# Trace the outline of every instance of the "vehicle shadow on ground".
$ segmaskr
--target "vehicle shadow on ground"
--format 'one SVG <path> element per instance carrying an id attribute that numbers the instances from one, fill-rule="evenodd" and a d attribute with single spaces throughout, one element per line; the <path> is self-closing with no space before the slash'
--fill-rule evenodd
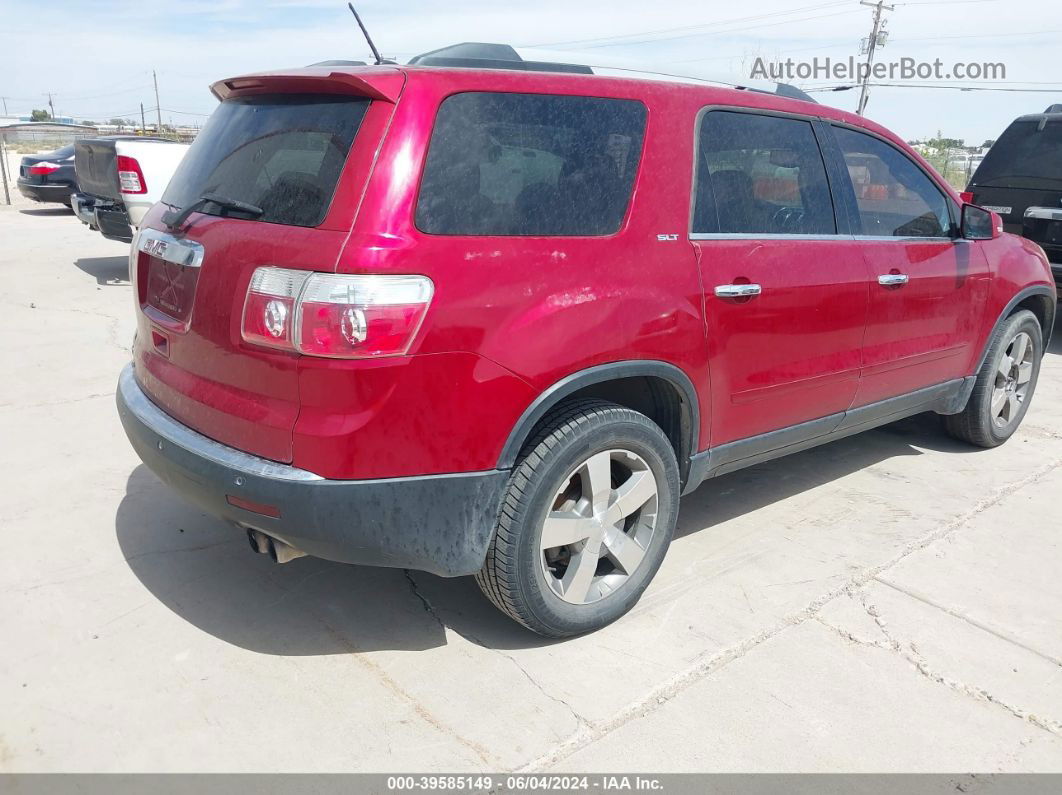
<path id="1" fill-rule="evenodd" d="M 198 511 L 140 466 L 132 472 L 116 516 L 117 540 L 132 571 L 152 594 L 183 619 L 223 641 L 263 654 L 302 656 L 386 650 L 420 651 L 447 644 L 446 629 L 484 647 L 503 650 L 536 647 L 551 644 L 511 622 L 488 603 L 470 577 L 447 579 L 419 572 L 351 566 L 304 557 L 282 566 L 251 552 L 243 532 Z M 672 554 L 683 554 L 682 538 L 695 532 L 711 532 L 713 526 L 892 458 L 922 454 L 921 448 L 961 452 L 973 449 L 945 436 L 935 415 L 922 415 L 890 426 L 708 481 L 697 492 L 684 499 Z"/>
<path id="2" fill-rule="evenodd" d="M 51 216 L 69 215 L 74 212 L 69 206 L 61 205 L 56 205 L 55 207 L 31 209 L 22 209 L 18 211 L 23 215 L 48 217 Z"/>
<path id="3" fill-rule="evenodd" d="M 90 257 L 77 259 L 74 264 L 81 270 L 96 279 L 97 284 L 104 286 L 126 286 L 130 285 L 129 276 L 129 260 L 127 256 L 114 256 L 112 257 Z"/>

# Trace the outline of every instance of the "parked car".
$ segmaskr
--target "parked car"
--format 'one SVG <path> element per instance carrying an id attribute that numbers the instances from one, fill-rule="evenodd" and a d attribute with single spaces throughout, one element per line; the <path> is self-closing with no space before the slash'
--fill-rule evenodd
<path id="1" fill-rule="evenodd" d="M 1045 113 L 1022 116 L 1010 125 L 991 148 L 969 181 L 965 198 L 1000 214 L 1006 231 L 1023 236 L 1038 243 L 1044 250 L 1051 262 L 1056 283 L 1062 291 L 1062 105 L 1053 105 Z"/>
<path id="2" fill-rule="evenodd" d="M 128 242 L 132 240 L 134 228 L 139 226 L 149 208 L 159 200 L 189 145 L 163 139 L 137 136 L 109 136 L 78 141 L 75 147 L 75 165 L 80 190 L 71 197 L 71 204 L 79 219 L 108 238 Z"/>
<path id="3" fill-rule="evenodd" d="M 710 478 L 922 412 L 938 412 L 952 435 L 983 448 L 1005 443 L 1028 411 L 1057 304 L 1047 260 L 1038 245 L 1003 232 L 999 216 L 965 203 L 903 140 L 867 119 L 808 102 L 753 91 L 544 71 L 416 66 L 303 69 L 222 80 L 212 87 L 220 103 L 138 233 L 130 253 L 138 316 L 133 360 L 118 380 L 117 407 L 131 444 L 151 471 L 203 509 L 247 531 L 252 547 L 282 562 L 306 554 L 341 562 L 471 576 L 499 609 L 537 633 L 558 638 L 599 628 L 631 609 L 659 568 L 675 529 L 680 497 Z"/>
<path id="4" fill-rule="evenodd" d="M 46 153 L 24 156 L 21 160 L 17 186 L 21 194 L 31 200 L 44 203 L 56 203 L 70 205 L 70 195 L 76 191 L 77 185 L 74 169 L 74 145 L 69 145 Z"/>

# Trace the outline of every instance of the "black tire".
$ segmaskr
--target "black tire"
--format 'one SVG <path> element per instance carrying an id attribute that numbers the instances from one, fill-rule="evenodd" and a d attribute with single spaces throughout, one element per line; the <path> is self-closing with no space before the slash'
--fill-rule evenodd
<path id="1" fill-rule="evenodd" d="M 572 636 L 601 628 L 630 611 L 656 573 L 671 541 L 677 518 L 680 489 L 676 455 L 666 435 L 652 420 L 637 412 L 602 400 L 578 400 L 552 411 L 526 445 L 509 480 L 495 532 L 483 568 L 475 577 L 480 589 L 501 611 L 539 635 L 555 638 Z M 639 466 L 647 465 L 656 483 L 655 510 L 655 525 L 640 562 L 619 586 L 589 604 L 573 604 L 558 595 L 547 580 L 553 570 L 547 571 L 540 545 L 544 524 L 559 490 L 579 477 L 580 468 L 597 454 L 620 455 L 620 450 L 634 455 Z M 605 567 L 612 566 L 604 552 Z M 610 458 L 613 473 L 618 471 Z"/>
<path id="2" fill-rule="evenodd" d="M 1043 340 L 1042 329 L 1036 316 L 1028 310 L 1020 310 L 1006 319 L 995 332 L 985 360 L 980 370 L 968 403 L 962 412 L 944 417 L 944 426 L 948 433 L 956 438 L 983 448 L 997 447 L 1009 439 L 1020 425 L 1029 407 L 1037 383 L 1043 352 Z M 993 395 L 1006 380 L 998 372 L 1014 340 L 1024 332 L 1031 341 L 1031 376 L 1019 408 L 1005 418 L 997 418 L 992 409 Z"/>

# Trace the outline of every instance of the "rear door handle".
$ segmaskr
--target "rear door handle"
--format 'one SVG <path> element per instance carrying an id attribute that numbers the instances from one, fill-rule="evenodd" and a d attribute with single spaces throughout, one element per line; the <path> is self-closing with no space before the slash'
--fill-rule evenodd
<path id="1" fill-rule="evenodd" d="M 907 284 L 909 280 L 908 274 L 891 273 L 878 276 L 878 283 L 883 286 L 899 286 Z"/>
<path id="2" fill-rule="evenodd" d="M 750 297 L 760 295 L 762 291 L 760 284 L 728 284 L 716 286 L 714 292 L 717 297 L 724 298 L 733 298 Z"/>

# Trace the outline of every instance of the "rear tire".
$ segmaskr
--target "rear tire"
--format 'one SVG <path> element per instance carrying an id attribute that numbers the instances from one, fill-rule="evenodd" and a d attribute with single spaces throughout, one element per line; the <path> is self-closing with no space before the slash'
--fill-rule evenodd
<path id="1" fill-rule="evenodd" d="M 965 410 L 957 414 L 944 417 L 944 427 L 951 436 L 980 447 L 992 448 L 1002 444 L 1013 435 L 1027 412 L 1037 383 L 1043 352 L 1042 331 L 1037 317 L 1029 310 L 1021 310 L 1008 318 L 996 331 Z"/>
<path id="2" fill-rule="evenodd" d="M 509 480 L 495 532 L 483 568 L 475 578 L 482 591 L 502 612 L 544 637 L 566 637 L 601 628 L 631 610 L 657 571 L 672 537 L 678 513 L 679 477 L 675 452 L 662 430 L 645 415 L 602 400 L 579 400 L 553 411 L 526 446 Z"/>

